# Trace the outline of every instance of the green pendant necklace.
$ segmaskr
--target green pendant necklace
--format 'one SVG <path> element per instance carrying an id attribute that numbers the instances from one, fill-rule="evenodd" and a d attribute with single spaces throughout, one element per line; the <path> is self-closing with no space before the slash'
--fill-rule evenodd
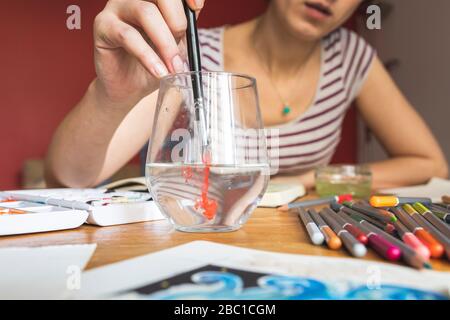
<path id="1" fill-rule="evenodd" d="M 284 115 L 288 115 L 291 111 L 291 110 L 290 106 L 286 105 L 284 105 L 282 110 L 282 114 Z"/>
<path id="2" fill-rule="evenodd" d="M 270 81 L 275 92 L 276 92 L 281 103 L 281 112 L 283 116 L 287 116 L 291 113 L 292 109 L 290 104 L 287 99 L 284 99 L 275 83 L 272 78 L 270 70 L 262 58 L 259 51 L 256 48 L 255 44 L 253 44 L 256 53 Z M 296 81 L 296 86 L 299 85 L 303 75 L 303 71 L 310 59 L 312 55 L 316 48 L 314 45 L 311 50 L 306 57 L 305 61 L 299 69 L 297 73 L 296 77 L 299 81 Z"/>

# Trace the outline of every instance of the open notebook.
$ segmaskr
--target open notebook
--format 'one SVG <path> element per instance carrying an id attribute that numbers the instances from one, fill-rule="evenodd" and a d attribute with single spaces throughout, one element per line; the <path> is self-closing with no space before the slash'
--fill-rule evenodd
<path id="1" fill-rule="evenodd" d="M 261 207 L 277 207 L 291 202 L 300 197 L 304 196 L 306 192 L 304 187 L 301 183 L 295 184 L 281 184 L 269 183 L 268 187 L 259 205 Z M 146 191 L 147 189 L 145 177 L 136 177 L 134 178 L 124 179 L 103 186 L 103 188 L 111 190 L 121 191 L 125 190 L 130 191 Z"/>

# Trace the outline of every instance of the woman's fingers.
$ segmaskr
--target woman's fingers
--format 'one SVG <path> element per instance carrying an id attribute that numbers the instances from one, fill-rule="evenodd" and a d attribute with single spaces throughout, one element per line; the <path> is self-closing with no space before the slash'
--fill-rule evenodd
<path id="1" fill-rule="evenodd" d="M 127 51 L 127 53 L 133 56 L 154 76 L 158 78 L 162 77 L 168 74 L 168 71 L 161 59 L 144 39 L 138 30 L 114 16 L 109 14 L 100 14 L 96 19 L 96 24 L 97 36 L 104 42 L 115 47 L 120 47 Z"/>
<path id="2" fill-rule="evenodd" d="M 160 11 L 170 30 L 175 38 L 177 42 L 184 36 L 187 26 L 187 22 L 183 4 L 181 0 L 150 0 L 157 5 Z"/>
<path id="3" fill-rule="evenodd" d="M 124 2 L 123 6 L 119 13 L 119 18 L 120 18 L 133 25 L 139 26 L 146 34 L 154 46 L 167 67 L 172 72 L 184 72 L 184 63 L 179 53 L 179 50 L 174 36 L 168 26 L 161 12 L 156 4 L 152 2 L 136 0 Z"/>
<path id="4" fill-rule="evenodd" d="M 197 11 L 202 9 L 204 5 L 205 0 L 186 0 L 187 3 L 191 9 Z"/>

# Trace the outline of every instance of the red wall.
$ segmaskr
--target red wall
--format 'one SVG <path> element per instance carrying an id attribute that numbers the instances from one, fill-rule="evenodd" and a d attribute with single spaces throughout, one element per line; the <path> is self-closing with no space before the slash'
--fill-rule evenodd
<path id="1" fill-rule="evenodd" d="M 43 158 L 52 134 L 58 124 L 64 116 L 78 101 L 94 76 L 94 70 L 92 54 L 92 23 L 95 16 L 104 6 L 106 0 L 16 0 L 0 2 L 0 38 L 2 42 L 0 53 L 0 66 L 1 70 L 0 85 L 1 134 L 4 152 L 0 158 L 0 189 L 19 188 L 20 174 L 25 159 L 34 158 Z M 266 0 L 246 0 L 244 6 L 241 0 L 209 0 L 199 19 L 199 26 L 213 26 L 236 23 L 250 18 L 262 12 L 266 4 Z M 356 158 L 355 143 L 355 117 L 353 112 L 346 121 L 346 128 L 344 132 L 345 142 L 335 158 L 340 162 L 354 162 Z M 70 31 L 66 27 L 66 8 L 72 4 L 80 5 L 82 15 L 82 29 Z"/>

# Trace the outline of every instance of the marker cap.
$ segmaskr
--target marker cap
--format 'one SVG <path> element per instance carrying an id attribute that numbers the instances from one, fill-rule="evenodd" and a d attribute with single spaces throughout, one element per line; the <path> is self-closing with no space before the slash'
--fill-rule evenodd
<path id="1" fill-rule="evenodd" d="M 374 207 L 392 207 L 397 206 L 399 202 L 397 197 L 393 196 L 372 196 L 370 199 L 370 205 L 372 205 Z"/>

